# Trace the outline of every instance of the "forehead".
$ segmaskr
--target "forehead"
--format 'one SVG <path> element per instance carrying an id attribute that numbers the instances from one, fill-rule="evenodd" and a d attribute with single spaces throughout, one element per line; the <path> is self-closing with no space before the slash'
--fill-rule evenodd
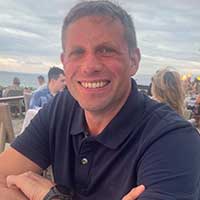
<path id="1" fill-rule="evenodd" d="M 87 16 L 79 19 L 78 19 L 69 25 L 65 31 L 64 36 L 64 43 L 68 43 L 68 44 L 75 40 L 78 42 L 85 40 L 91 41 L 91 40 L 95 41 L 106 40 L 112 40 L 112 38 L 119 38 L 124 39 L 124 27 L 119 19 L 114 18 L 107 16 Z"/>
<path id="2" fill-rule="evenodd" d="M 60 79 L 64 79 L 66 77 L 61 73 L 60 73 L 58 78 Z"/>

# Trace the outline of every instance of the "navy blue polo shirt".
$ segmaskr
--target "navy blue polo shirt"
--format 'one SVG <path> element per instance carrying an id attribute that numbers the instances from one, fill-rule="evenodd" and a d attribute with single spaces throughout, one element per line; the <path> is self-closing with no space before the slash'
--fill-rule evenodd
<path id="1" fill-rule="evenodd" d="M 132 90 L 125 104 L 119 112 L 98 136 L 91 136 L 87 133 L 85 123 L 84 113 L 79 105 L 67 91 L 65 91 L 58 95 L 48 104 L 42 108 L 23 133 L 13 143 L 11 146 L 44 169 L 52 165 L 56 183 L 70 188 L 74 190 L 76 195 L 74 200 L 119 200 L 134 187 L 140 184 L 144 184 L 146 188 L 145 192 L 137 199 L 142 200 L 199 200 L 200 162 L 200 138 L 196 130 L 186 121 L 179 116 L 166 105 L 157 103 L 146 96 L 138 92 L 136 83 L 132 80 Z"/>

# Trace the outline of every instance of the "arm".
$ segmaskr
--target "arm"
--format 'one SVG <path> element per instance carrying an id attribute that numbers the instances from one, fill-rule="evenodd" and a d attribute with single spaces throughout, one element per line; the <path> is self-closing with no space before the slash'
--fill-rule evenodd
<path id="1" fill-rule="evenodd" d="M 29 109 L 35 109 L 39 107 L 41 107 L 40 98 L 40 96 L 38 92 L 37 91 L 33 93 L 29 104 Z"/>
<path id="2" fill-rule="evenodd" d="M 49 123 L 48 118 L 49 120 L 48 114 L 49 112 L 48 109 L 44 111 L 36 115 L 36 116 L 22 134 L 16 138 L 14 142 L 10 145 L 12 146 L 0 155 L 0 176 L 1 174 L 0 181 L 1 182 L 0 189 L 0 199 L 13 200 L 21 200 L 26 197 L 22 198 L 22 194 L 19 189 L 8 188 L 6 185 L 6 177 L 9 175 L 16 175 L 24 173 L 28 171 L 32 171 L 36 173 L 41 173 L 42 169 L 46 169 L 50 164 L 49 153 L 48 149 L 49 141 L 49 136 L 48 127 Z"/>
<path id="3" fill-rule="evenodd" d="M 200 165 L 200 138 L 197 132 L 195 132 L 193 128 L 189 127 L 185 128 L 182 128 L 168 132 L 167 134 L 152 143 L 150 147 L 146 151 L 142 157 L 139 163 L 137 177 L 138 175 L 138 184 L 145 184 L 146 189 L 138 199 L 139 200 L 193 200 L 198 198 L 199 191 L 200 173 L 199 169 Z"/>
<path id="4" fill-rule="evenodd" d="M 30 171 L 19 175 L 12 175 L 7 177 L 7 184 L 9 188 L 14 187 L 20 188 L 20 190 L 29 198 L 27 199 L 36 200 L 43 200 L 46 195 L 55 184 L 51 181 L 37 174 Z"/>
<path id="5" fill-rule="evenodd" d="M 27 200 L 27 199 L 20 190 L 19 190 L 15 188 L 8 188 L 6 182 L 6 178 L 8 175 L 15 174 L 15 175 L 23 173 L 27 171 L 33 171 L 37 173 L 40 173 L 42 169 L 30 160 L 14 149 L 12 148 L 10 148 L 1 154 L 0 155 L 0 199 L 13 200 Z"/>
<path id="6" fill-rule="evenodd" d="M 46 195 L 49 191 L 55 184 L 49 180 L 46 179 L 32 172 L 27 172 L 22 174 L 15 176 L 17 175 L 8 176 L 7 181 L 8 186 L 10 187 L 14 186 L 20 188 L 27 197 L 32 200 L 43 200 Z M 143 185 L 141 185 L 137 187 L 132 189 L 128 194 L 124 196 L 122 200 L 135 200 L 144 190 L 145 189 Z"/>
<path id="7" fill-rule="evenodd" d="M 138 186 L 136 192 L 134 187 L 128 194 L 124 196 L 122 200 L 134 200 L 136 199 L 141 200 L 193 200 L 198 198 L 200 189 L 199 187 L 200 177 L 199 166 L 200 168 L 200 138 L 199 134 L 190 128 L 186 128 L 186 130 L 176 130 L 170 133 L 164 137 L 159 139 L 150 146 L 141 159 L 138 166 Z M 145 188 L 141 184 L 145 184 Z"/>

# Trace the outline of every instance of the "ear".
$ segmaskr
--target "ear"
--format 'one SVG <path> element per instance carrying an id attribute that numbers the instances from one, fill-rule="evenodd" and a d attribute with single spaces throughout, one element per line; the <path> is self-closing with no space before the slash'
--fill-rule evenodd
<path id="1" fill-rule="evenodd" d="M 63 65 L 64 68 L 65 59 L 65 55 L 63 51 L 60 56 L 60 59 Z"/>
<path id="2" fill-rule="evenodd" d="M 131 70 L 131 76 L 135 75 L 139 67 L 139 63 L 140 63 L 141 56 L 139 48 L 133 48 L 135 49 L 131 50 L 130 55 L 130 60 L 131 64 L 130 62 Z"/>

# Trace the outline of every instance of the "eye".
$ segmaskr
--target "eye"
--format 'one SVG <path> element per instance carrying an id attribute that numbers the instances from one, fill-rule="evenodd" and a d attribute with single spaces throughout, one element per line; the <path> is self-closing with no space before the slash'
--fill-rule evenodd
<path id="1" fill-rule="evenodd" d="M 74 58 L 79 57 L 82 55 L 83 55 L 84 51 L 85 50 L 81 48 L 77 48 L 75 49 L 70 52 L 68 57 L 70 58 Z"/>
<path id="2" fill-rule="evenodd" d="M 116 53 L 115 49 L 114 49 L 110 47 L 101 47 L 97 49 L 97 53 L 101 54 L 101 56 L 110 57 L 108 56 L 113 56 L 115 53 L 116 55 Z"/>

